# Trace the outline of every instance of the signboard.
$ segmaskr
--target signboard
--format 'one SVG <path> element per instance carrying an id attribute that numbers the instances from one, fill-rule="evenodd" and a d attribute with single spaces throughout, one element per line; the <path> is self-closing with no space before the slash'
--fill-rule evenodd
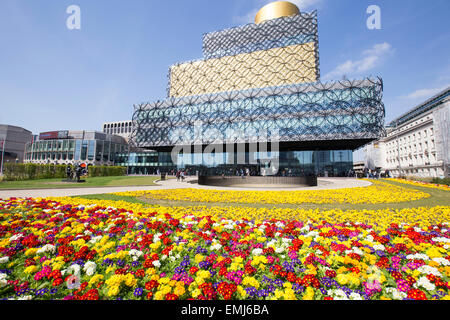
<path id="1" fill-rule="evenodd" d="M 60 139 L 64 139 L 68 138 L 68 132 L 67 130 L 65 131 L 56 131 L 46 132 L 40 133 L 39 138 L 39 140 L 43 140 Z"/>

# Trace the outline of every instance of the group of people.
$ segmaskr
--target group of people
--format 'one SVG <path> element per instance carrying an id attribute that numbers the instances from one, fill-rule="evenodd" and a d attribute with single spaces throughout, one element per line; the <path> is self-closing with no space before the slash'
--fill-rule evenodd
<path id="1" fill-rule="evenodd" d="M 73 169 L 72 170 L 72 166 L 69 164 L 66 169 L 67 180 L 73 180 L 80 181 L 80 177 L 83 175 L 87 174 L 87 172 L 85 168 L 84 168 L 79 164 L 75 164 Z"/>
<path id="2" fill-rule="evenodd" d="M 363 173 L 364 175 L 367 179 L 371 178 L 378 179 L 381 177 L 382 178 L 388 178 L 390 177 L 390 173 L 389 170 L 386 170 L 383 175 L 380 170 L 370 170 L 367 168 L 365 168 Z"/>
<path id="3" fill-rule="evenodd" d="M 186 177 L 186 172 L 183 170 L 178 170 L 175 175 L 176 175 L 177 181 L 180 181 L 180 178 L 183 183 Z"/>

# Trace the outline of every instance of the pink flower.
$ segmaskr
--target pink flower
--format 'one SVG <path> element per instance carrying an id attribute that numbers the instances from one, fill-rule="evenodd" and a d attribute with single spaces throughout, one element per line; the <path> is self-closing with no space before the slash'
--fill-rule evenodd
<path id="1" fill-rule="evenodd" d="M 78 289 L 80 286 L 80 282 L 79 278 L 75 275 L 72 275 L 67 279 L 66 283 L 69 290 Z"/>
<path id="2" fill-rule="evenodd" d="M 397 286 L 399 291 L 407 293 L 409 291 L 410 287 L 406 280 L 402 279 L 398 279 L 400 280 L 397 280 Z"/>
<path id="3" fill-rule="evenodd" d="M 298 255 L 297 252 L 292 251 L 288 253 L 288 256 L 292 259 L 297 259 Z"/>

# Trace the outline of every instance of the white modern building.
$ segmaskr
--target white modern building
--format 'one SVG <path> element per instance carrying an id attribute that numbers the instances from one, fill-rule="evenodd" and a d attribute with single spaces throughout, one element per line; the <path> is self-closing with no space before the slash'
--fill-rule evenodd
<path id="1" fill-rule="evenodd" d="M 53 131 L 40 133 L 38 140 L 26 144 L 25 149 L 25 163 L 50 164 L 72 164 L 84 163 L 88 165 L 114 165 L 116 161 L 116 156 L 125 152 L 128 150 L 128 145 L 125 139 L 121 136 L 92 131 L 71 131 L 65 130 L 63 131 Z"/>
<path id="2" fill-rule="evenodd" d="M 128 142 L 132 133 L 132 122 L 131 120 L 129 121 L 108 122 L 103 124 L 103 132 L 108 134 L 112 134 L 121 136 L 127 140 Z"/>
<path id="3" fill-rule="evenodd" d="M 365 158 L 365 167 L 372 170 L 378 169 L 383 171 L 389 170 L 391 175 L 396 177 L 401 175 L 423 177 L 448 177 L 450 173 L 450 151 L 449 147 L 450 133 L 450 87 L 449 87 L 388 124 L 386 128 L 387 136 L 368 145 L 364 148 Z"/>

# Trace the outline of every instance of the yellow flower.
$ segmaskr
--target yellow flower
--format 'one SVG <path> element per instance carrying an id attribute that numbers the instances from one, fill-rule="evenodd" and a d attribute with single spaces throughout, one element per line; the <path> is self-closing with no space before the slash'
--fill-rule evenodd
<path id="1" fill-rule="evenodd" d="M 197 264 L 203 261 L 204 257 L 204 256 L 200 254 L 196 254 L 194 259 Z"/>
<path id="2" fill-rule="evenodd" d="M 104 278 L 103 275 L 99 274 L 94 275 L 91 279 L 90 279 L 88 284 L 89 284 L 90 287 L 94 286 Z"/>
<path id="3" fill-rule="evenodd" d="M 118 295 L 120 290 L 119 287 L 120 286 L 113 286 L 109 288 L 108 292 L 108 296 L 113 297 L 111 296 L 116 296 Z"/>
<path id="4" fill-rule="evenodd" d="M 37 273 L 38 268 L 34 265 L 30 266 L 29 265 L 26 269 L 25 267 L 24 273 L 31 274 L 35 273 L 36 271 Z"/>
<path id="5" fill-rule="evenodd" d="M 344 285 L 346 285 L 347 284 L 349 280 L 347 275 L 345 274 L 338 274 L 336 278 L 339 284 Z"/>
<path id="6" fill-rule="evenodd" d="M 129 273 L 125 276 L 125 284 L 129 287 L 135 287 L 137 284 L 137 280 L 134 276 L 133 274 Z"/>
<path id="7" fill-rule="evenodd" d="M 26 250 L 25 253 L 26 256 L 35 255 L 37 253 L 38 249 L 36 248 L 30 248 Z"/>
<path id="8" fill-rule="evenodd" d="M 313 289 L 311 288 L 313 287 L 307 287 L 307 288 L 303 296 L 303 300 L 314 300 L 314 296 L 315 294 Z"/>

